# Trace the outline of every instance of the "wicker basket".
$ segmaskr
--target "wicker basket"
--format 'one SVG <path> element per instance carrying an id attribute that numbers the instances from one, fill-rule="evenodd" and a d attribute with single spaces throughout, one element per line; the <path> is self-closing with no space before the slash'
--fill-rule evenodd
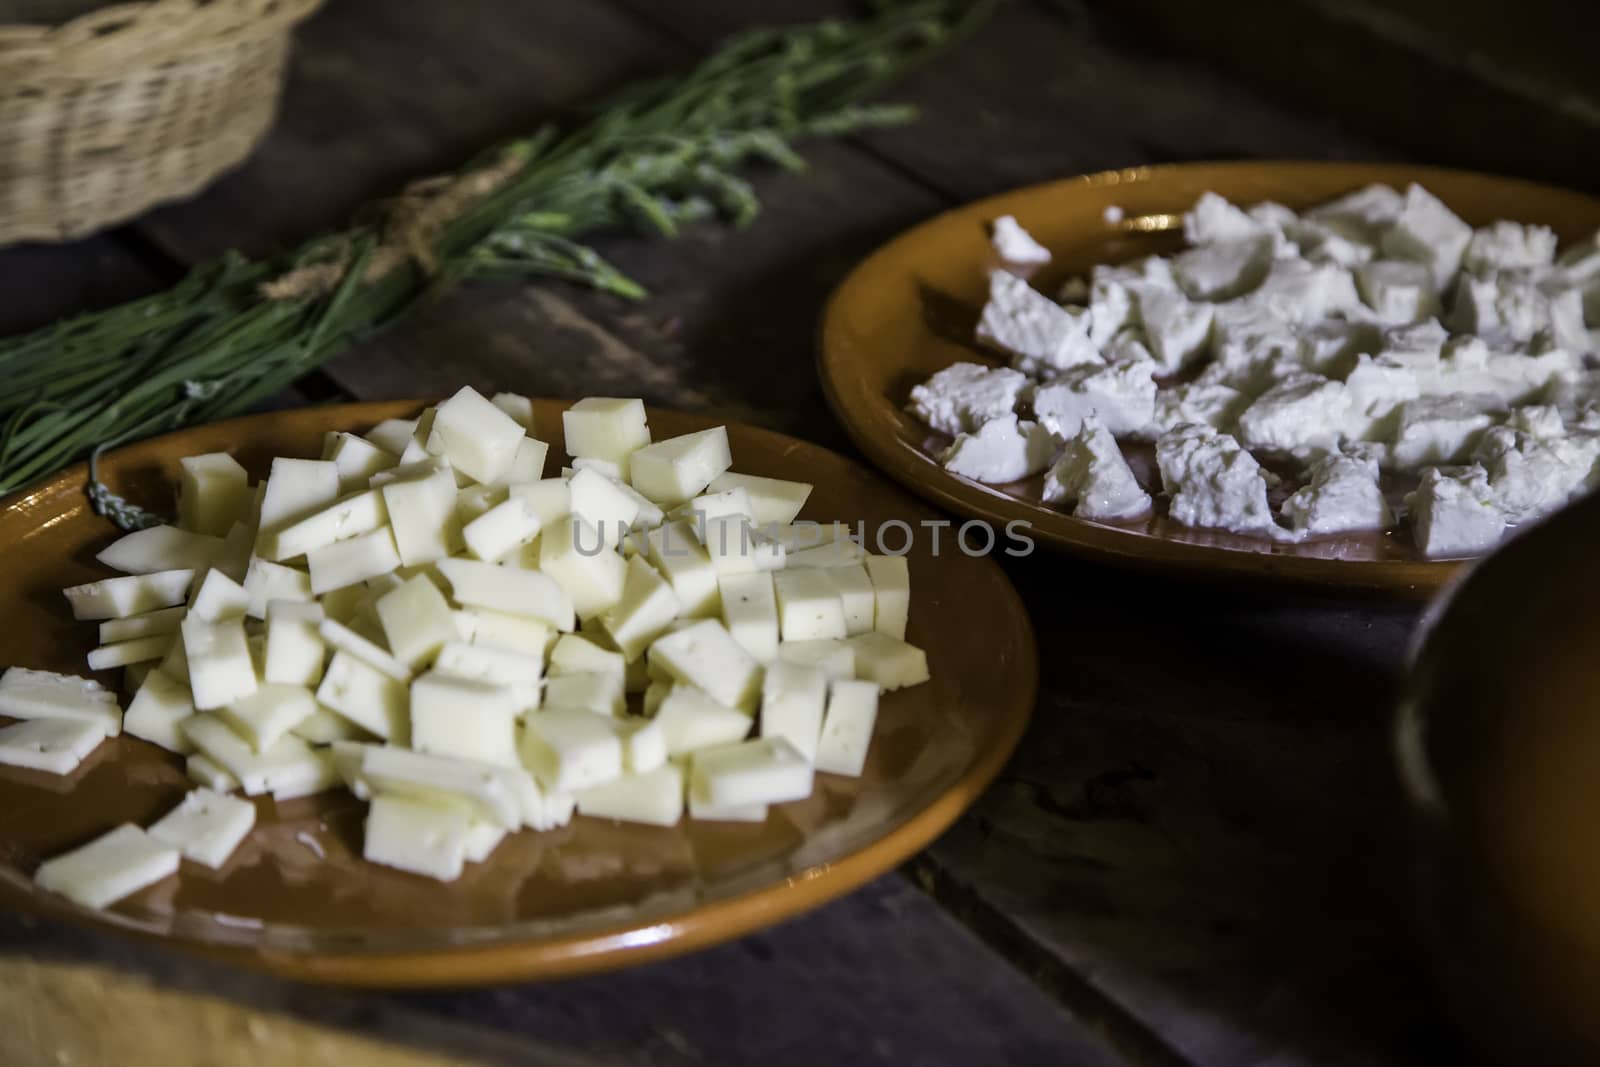
<path id="1" fill-rule="evenodd" d="M 56 24 L 0 26 L 0 246 L 27 239 L 66 240 L 121 222 L 154 205 L 193 194 L 252 150 L 274 119 L 292 25 L 318 7 L 322 0 L 158 0 L 100 8 Z"/>

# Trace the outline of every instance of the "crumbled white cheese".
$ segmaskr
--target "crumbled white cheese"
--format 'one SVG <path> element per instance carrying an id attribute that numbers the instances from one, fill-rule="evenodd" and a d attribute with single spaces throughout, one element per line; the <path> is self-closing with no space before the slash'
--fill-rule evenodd
<path id="1" fill-rule="evenodd" d="M 992 247 L 1002 262 L 1009 268 L 1027 269 L 1047 265 L 1051 260 L 1051 252 L 1042 245 L 1009 214 L 995 219 L 992 225 L 990 238 Z"/>
<path id="2" fill-rule="evenodd" d="M 1149 362 L 1127 362 L 1075 368 L 1037 388 L 1033 395 L 1032 405 L 1036 420 L 1059 437 L 1070 437 L 1077 433 L 1085 417 L 1093 413 L 1109 432 L 1118 436 L 1144 435 L 1153 421 L 1157 387 L 1152 376 L 1153 364 Z"/>
<path id="3" fill-rule="evenodd" d="M 1042 498 L 1048 502 L 1075 501 L 1074 516 L 1092 519 L 1124 519 L 1146 514 L 1151 510 L 1151 498 L 1139 484 L 1109 429 L 1091 415 L 1083 419 L 1079 430 L 1067 443 L 1061 458 L 1046 476 Z"/>
<path id="4" fill-rule="evenodd" d="M 1505 425 L 1511 429 L 1522 431 L 1537 439 L 1544 440 L 1559 438 L 1565 433 L 1566 428 L 1559 409 L 1551 405 L 1526 405 L 1511 412 L 1508 416 Z"/>
<path id="5" fill-rule="evenodd" d="M 990 273 L 990 297 L 982 312 L 976 333 L 978 339 L 1010 355 L 1013 367 L 1025 373 L 1046 376 L 1078 364 L 1100 362 L 1101 358 L 1089 335 L 1090 313 L 1082 309 L 1064 308 L 1032 288 L 1023 280 L 1005 271 L 997 270 Z"/>
<path id="6" fill-rule="evenodd" d="M 1472 457 L 1486 470 L 1494 500 L 1508 523 L 1515 524 L 1535 519 L 1559 507 L 1583 488 L 1593 464 L 1593 456 L 1585 465 L 1578 456 L 1567 457 L 1526 432 L 1505 427 L 1491 427 L 1484 434 Z"/>
<path id="7" fill-rule="evenodd" d="M 1493 422 L 1492 416 L 1460 397 L 1425 397 L 1404 402 L 1399 408 L 1396 429 L 1390 451 L 1394 464 L 1401 469 L 1415 469 L 1427 465 L 1456 463 L 1462 461 L 1474 448 L 1482 434 Z"/>
<path id="8" fill-rule="evenodd" d="M 1327 263 L 1348 268 L 1371 261 L 1376 254 L 1374 245 L 1329 221 L 1308 218 L 1294 221 L 1285 227 L 1286 236 L 1303 257 L 1314 263 Z"/>
<path id="9" fill-rule="evenodd" d="M 970 362 L 960 362 L 942 370 L 912 389 L 909 408 L 911 413 L 935 430 L 952 435 L 974 431 L 990 420 L 1012 413 L 1022 392 L 1029 384 L 1028 378 L 1016 370 L 990 367 Z"/>
<path id="10" fill-rule="evenodd" d="M 1146 343 L 1162 373 L 1174 373 L 1204 353 L 1208 343 L 1213 319 L 1213 309 L 1209 304 L 1191 302 L 1182 292 L 1152 282 L 1136 283 L 1130 287 L 1137 297 L 1138 311 L 1146 336 Z"/>
<path id="11" fill-rule="evenodd" d="M 1558 243 L 1556 234 L 1549 227 L 1501 220 L 1475 230 L 1468 243 L 1463 258 L 1463 267 L 1475 273 L 1523 268 L 1546 267 L 1553 263 Z"/>
<path id="12" fill-rule="evenodd" d="M 1296 533 L 1311 536 L 1356 530 L 1381 529 L 1393 524 L 1393 515 L 1380 488 L 1378 462 L 1370 456 L 1331 454 L 1318 461 L 1310 469 L 1307 484 L 1289 497 L 1282 507 L 1282 514 Z"/>
<path id="13" fill-rule="evenodd" d="M 1470 226 L 1427 190 L 1414 183 L 1407 188 L 1402 209 L 1390 228 L 1382 235 L 1381 246 L 1385 254 L 1394 258 L 1414 260 L 1426 264 L 1433 273 L 1436 284 L 1442 288 L 1455 276 L 1473 232 Z"/>
<path id="14" fill-rule="evenodd" d="M 1190 249 L 1175 256 L 1173 262 L 1174 275 L 1185 293 L 1192 299 L 1213 301 L 1230 299 L 1244 294 L 1261 283 L 1272 260 L 1271 238 L 1256 236 L 1204 245 Z"/>
<path id="15" fill-rule="evenodd" d="M 1107 358 L 1114 358 L 1105 350 L 1122 331 L 1138 327 L 1139 319 L 1134 297 L 1125 284 L 1116 281 L 1098 280 L 1088 288 L 1087 303 L 1090 315 L 1090 337 L 1094 344 L 1100 347 Z"/>
<path id="16" fill-rule="evenodd" d="M 1437 316 L 1441 310 L 1432 274 L 1426 265 L 1412 261 L 1382 259 L 1358 266 L 1354 271 L 1359 293 L 1381 324 L 1388 325 L 1410 325 Z"/>
<path id="17" fill-rule="evenodd" d="M 1419 487 L 1405 499 L 1417 548 L 1427 557 L 1457 557 L 1474 555 L 1493 547 L 1504 534 L 1505 520 L 1497 505 L 1483 467 L 1473 466 L 1466 468 L 1431 468 L 1424 473 Z"/>
<path id="18" fill-rule="evenodd" d="M 1267 485 L 1259 464 L 1234 438 L 1205 426 L 1184 425 L 1165 434 L 1157 441 L 1157 460 L 1164 488 L 1171 498 L 1169 513 L 1174 520 L 1185 525 L 1243 532 L 1268 532 L 1276 528 L 1267 499 Z"/>
<path id="19" fill-rule="evenodd" d="M 1395 223 L 1403 210 L 1405 201 L 1401 194 L 1391 187 L 1380 184 L 1372 184 L 1313 208 L 1305 213 L 1305 217 L 1333 226 L 1359 239 L 1375 243 L 1383 232 Z"/>
<path id="20" fill-rule="evenodd" d="M 1298 453 L 1307 450 L 1331 450 L 1337 446 L 1348 422 L 1350 399 L 1343 383 L 1310 374 L 1302 374 L 1276 385 L 1261 395 L 1237 419 L 1239 438 L 1247 447 L 1285 453 Z"/>
<path id="21" fill-rule="evenodd" d="M 1183 215 L 1183 230 L 1186 241 L 1192 245 L 1204 245 L 1227 241 L 1234 241 L 1270 235 L 1270 228 L 1221 196 L 1209 191 L 1202 194 L 1190 211 Z"/>
<path id="22" fill-rule="evenodd" d="M 1050 465 L 1057 450 L 1056 440 L 1046 427 L 1035 422 L 1019 421 L 1015 415 L 990 420 L 974 433 L 962 433 L 940 456 L 940 463 L 953 473 L 988 484 L 1002 484 L 1017 481 L 1038 473 Z"/>
<path id="23" fill-rule="evenodd" d="M 1197 382 L 1158 391 L 1154 407 L 1154 420 L 1157 431 L 1166 432 L 1186 424 L 1199 424 L 1222 430 L 1231 429 L 1238 415 L 1249 404 L 1249 398 L 1241 391 L 1226 385 Z"/>

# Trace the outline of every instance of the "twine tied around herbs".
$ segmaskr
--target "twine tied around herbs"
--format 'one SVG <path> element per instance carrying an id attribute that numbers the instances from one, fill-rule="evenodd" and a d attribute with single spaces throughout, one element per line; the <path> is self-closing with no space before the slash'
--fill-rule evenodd
<path id="1" fill-rule="evenodd" d="M 380 280 L 407 263 L 413 263 L 429 276 L 439 269 L 432 245 L 441 232 L 469 209 L 501 189 L 527 165 L 532 154 L 515 146 L 494 162 L 462 174 L 427 177 L 411 183 L 386 208 L 381 240 L 368 257 L 360 281 L 369 284 Z M 318 299 L 333 293 L 344 281 L 356 258 L 352 242 L 346 237 L 331 247 L 332 259 L 302 264 L 260 286 L 261 295 L 276 301 Z"/>

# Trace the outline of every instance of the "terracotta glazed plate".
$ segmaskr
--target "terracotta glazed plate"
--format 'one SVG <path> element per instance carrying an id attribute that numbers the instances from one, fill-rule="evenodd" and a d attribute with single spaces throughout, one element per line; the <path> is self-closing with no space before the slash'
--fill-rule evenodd
<path id="1" fill-rule="evenodd" d="M 259 798 L 257 829 L 218 873 L 193 865 L 100 914 L 34 891 L 28 877 L 40 861 L 130 819 L 146 825 L 174 805 L 187 787 L 180 758 L 127 736 L 104 744 L 68 779 L 0 767 L 0 900 L 152 937 L 299 979 L 375 986 L 440 985 L 556 977 L 638 963 L 720 942 L 815 907 L 892 868 L 934 838 L 974 800 L 1013 749 L 1033 706 L 1037 671 L 1034 638 L 1020 600 L 995 562 L 952 552 L 935 555 L 920 540 L 910 554 L 913 600 L 909 639 L 927 649 L 934 680 L 885 697 L 865 774 L 858 780 L 821 775 L 812 798 L 776 809 L 763 825 L 688 823 L 667 830 L 579 818 L 561 831 L 513 834 L 489 859 L 448 884 L 365 863 L 359 853 L 364 805 L 342 790 L 282 804 Z M 92 557 L 116 532 L 86 506 L 81 466 L 10 500 L 0 515 L 0 618 L 7 620 L 1 663 L 81 673 L 96 628 L 72 621 L 60 589 L 107 573 Z M 326 429 L 364 430 L 383 418 L 411 416 L 420 402 L 301 409 L 216 424 L 140 443 L 104 458 L 101 469 L 114 490 L 167 512 L 179 456 L 228 449 L 258 477 L 271 455 L 317 455 Z M 834 453 L 766 430 L 729 425 L 737 470 L 815 483 L 804 517 L 880 524 L 934 517 L 929 509 Z M 536 431 L 552 443 L 551 471 L 559 465 L 561 402 L 535 401 Z M 658 439 L 714 425 L 700 416 L 652 410 L 649 421 Z"/>
<path id="2" fill-rule="evenodd" d="M 996 362 L 969 340 L 987 291 L 986 271 L 994 262 L 984 224 L 1009 213 L 1053 251 L 1053 264 L 1033 279 L 1045 293 L 1095 265 L 1174 251 L 1180 244 L 1181 214 L 1207 189 L 1243 205 L 1271 199 L 1300 210 L 1372 182 L 1424 184 L 1474 226 L 1502 218 L 1550 225 L 1566 243 L 1600 228 L 1600 201 L 1566 190 L 1501 177 L 1413 166 L 1340 163 L 1237 163 L 1150 167 L 1082 176 L 1010 192 L 943 214 L 893 240 L 857 267 L 834 294 L 825 313 L 819 367 L 828 401 L 857 444 L 876 465 L 917 493 L 953 511 L 997 524 L 1024 520 L 1043 543 L 1075 552 L 1166 572 L 1418 598 L 1433 593 L 1459 566 L 1453 562 L 1427 562 L 1414 553 L 1407 531 L 1340 536 L 1289 545 L 1260 538 L 1187 528 L 1158 515 L 1131 523 L 1099 523 L 1075 518 L 1041 501 L 1042 478 L 1006 487 L 987 486 L 950 474 L 928 453 L 942 442 L 903 410 L 913 386 L 955 361 Z M 1122 208 L 1120 221 L 1107 221 L 1104 210 Z"/>

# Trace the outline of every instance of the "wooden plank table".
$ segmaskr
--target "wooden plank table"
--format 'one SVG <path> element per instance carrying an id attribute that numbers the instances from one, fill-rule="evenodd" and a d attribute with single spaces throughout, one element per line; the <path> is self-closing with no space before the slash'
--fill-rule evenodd
<path id="1" fill-rule="evenodd" d="M 1044 654 L 1040 706 L 1017 755 L 975 810 L 904 871 L 788 925 L 689 958 L 565 984 L 407 995 L 313 991 L 84 932 L 14 920 L 0 924 L 9 995 L 0 999 L 0 1063 L 207 1063 L 765 1063 L 1392 1064 L 1461 1056 L 1406 939 L 1385 722 L 1414 612 L 1375 605 L 1304 601 L 1184 584 L 1038 555 L 1006 564 L 1028 602 Z M 697 225 L 675 243 L 607 236 L 602 250 L 653 293 L 637 305 L 553 285 L 478 286 L 441 300 L 404 327 L 335 361 L 278 401 L 437 395 L 463 384 L 549 395 L 615 393 L 773 426 L 843 449 L 812 372 L 816 318 L 827 291 L 874 244 L 953 203 L 1031 181 L 1109 167 L 1199 158 L 1400 156 L 1322 117 L 1276 105 L 1207 68 L 1153 53 L 1111 26 L 1077 24 L 1040 5 L 1012 4 L 965 49 L 911 78 L 896 94 L 923 109 L 921 124 L 809 150 L 807 175 L 758 177 L 765 210 L 750 230 Z M 6 331 L 156 288 L 225 248 L 271 250 L 343 221 L 355 207 L 638 73 L 680 66 L 721 34 L 754 19 L 809 18 L 830 5 L 796 0 L 749 6 L 731 2 L 335 0 L 301 31 L 280 123 L 254 159 L 201 196 L 79 245 L 0 252 Z"/>

